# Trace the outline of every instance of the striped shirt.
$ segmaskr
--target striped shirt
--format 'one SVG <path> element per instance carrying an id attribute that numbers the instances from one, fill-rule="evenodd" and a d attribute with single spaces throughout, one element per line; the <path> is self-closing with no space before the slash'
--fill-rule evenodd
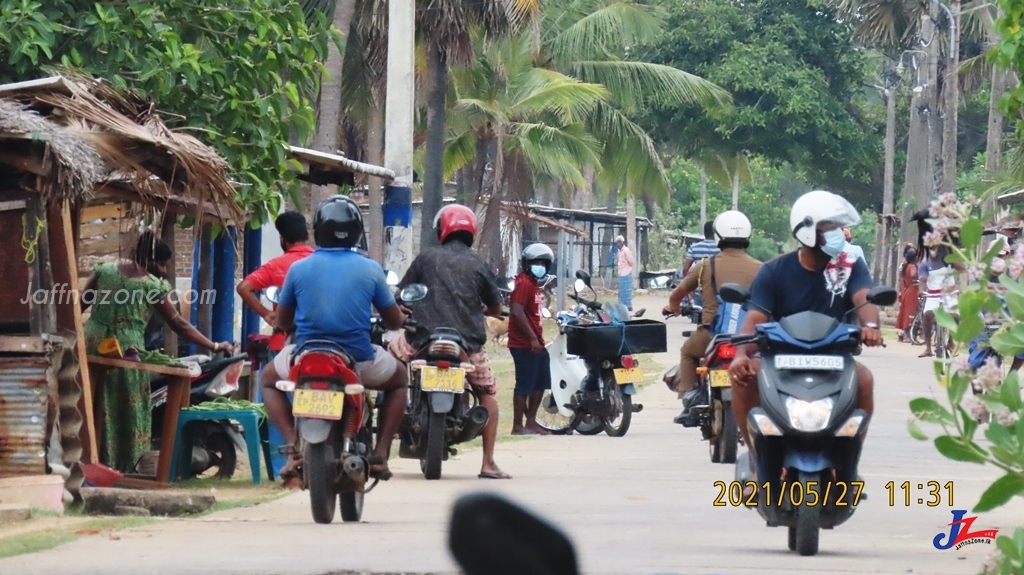
<path id="1" fill-rule="evenodd" d="M 688 248 L 687 257 L 693 259 L 695 263 L 705 258 L 714 256 L 719 254 L 720 250 L 717 246 L 715 240 L 706 239 L 693 244 Z"/>

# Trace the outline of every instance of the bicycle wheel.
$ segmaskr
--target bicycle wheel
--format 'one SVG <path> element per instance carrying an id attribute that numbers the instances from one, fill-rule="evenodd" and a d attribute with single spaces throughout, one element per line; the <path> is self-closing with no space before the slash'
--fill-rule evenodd
<path id="1" fill-rule="evenodd" d="M 907 333 L 913 345 L 924 345 L 923 322 L 923 313 L 918 312 L 907 329 Z"/>

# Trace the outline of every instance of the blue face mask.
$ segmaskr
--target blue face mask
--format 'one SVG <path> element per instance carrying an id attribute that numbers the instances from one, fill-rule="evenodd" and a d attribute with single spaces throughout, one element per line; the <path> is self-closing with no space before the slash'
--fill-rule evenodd
<path id="1" fill-rule="evenodd" d="M 837 257 L 842 251 L 845 245 L 845 234 L 841 228 L 838 228 L 824 233 L 825 244 L 821 246 L 821 250 L 828 255 L 833 258 Z"/>
<path id="2" fill-rule="evenodd" d="M 546 267 L 542 265 L 532 265 L 530 268 L 531 273 L 535 278 L 540 279 L 544 278 L 547 272 Z"/>

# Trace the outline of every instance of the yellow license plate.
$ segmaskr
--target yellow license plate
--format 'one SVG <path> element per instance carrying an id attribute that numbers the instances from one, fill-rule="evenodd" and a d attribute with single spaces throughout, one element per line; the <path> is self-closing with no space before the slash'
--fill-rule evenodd
<path id="1" fill-rule="evenodd" d="M 731 380 L 729 376 L 728 370 L 711 370 L 709 373 L 711 387 L 727 387 L 731 386 Z"/>
<path id="2" fill-rule="evenodd" d="M 344 393 L 340 392 L 323 390 L 296 389 L 294 393 L 293 416 L 302 417 L 335 420 L 341 420 L 344 402 Z"/>
<path id="3" fill-rule="evenodd" d="M 427 366 L 421 369 L 420 388 L 424 390 L 437 391 L 444 391 L 456 393 L 463 393 L 465 384 L 465 371 L 460 368 L 439 368 L 431 366 Z"/>
<path id="4" fill-rule="evenodd" d="M 617 384 L 622 385 L 640 383 L 643 381 L 643 370 L 639 368 L 631 368 L 627 369 L 622 368 L 614 370 L 615 379 Z"/>

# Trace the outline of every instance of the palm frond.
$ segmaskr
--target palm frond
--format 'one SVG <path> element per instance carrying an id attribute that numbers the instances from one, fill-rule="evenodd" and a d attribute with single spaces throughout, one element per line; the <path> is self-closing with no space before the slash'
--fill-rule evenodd
<path id="1" fill-rule="evenodd" d="M 517 101 L 511 106 L 514 113 L 528 115 L 532 113 L 547 111 L 554 112 L 563 123 L 577 122 L 589 114 L 599 102 L 605 101 L 610 95 L 605 87 L 598 84 L 585 83 L 555 71 L 538 68 L 533 68 L 521 77 L 516 90 Z"/>
<path id="2" fill-rule="evenodd" d="M 662 32 L 662 24 L 652 7 L 632 2 L 619 2 L 602 7 L 579 18 L 564 30 L 557 33 L 548 46 L 553 57 L 562 61 L 567 61 L 604 59 L 611 55 L 622 55 L 630 47 L 654 42 Z"/>
<path id="3" fill-rule="evenodd" d="M 518 123 L 510 127 L 515 138 L 508 142 L 508 151 L 519 150 L 536 173 L 542 173 L 579 188 L 587 184 L 581 173 L 584 165 L 597 165 L 600 159 L 598 154 L 599 142 L 580 125 L 571 125 L 558 127 L 535 123 Z"/>
<path id="4" fill-rule="evenodd" d="M 476 148 L 477 138 L 475 133 L 470 131 L 466 131 L 449 138 L 446 144 L 444 155 L 443 173 L 446 180 L 451 178 L 458 170 L 471 163 L 476 159 Z"/>
<path id="5" fill-rule="evenodd" d="M 705 109 L 718 111 L 730 108 L 732 104 L 731 95 L 724 89 L 705 79 L 670 66 L 645 62 L 619 61 L 578 61 L 569 65 L 570 74 L 584 81 L 603 84 L 612 93 L 618 103 L 628 110 L 636 110 L 645 99 L 656 100 L 669 105 L 699 105 Z"/>
<path id="6" fill-rule="evenodd" d="M 664 166 L 654 142 L 644 130 L 619 110 L 611 106 L 601 105 L 590 121 L 590 130 L 605 142 L 599 179 L 605 185 L 618 185 L 628 193 L 637 194 L 647 189 L 660 203 L 667 200 L 670 186 L 664 172 Z"/>

